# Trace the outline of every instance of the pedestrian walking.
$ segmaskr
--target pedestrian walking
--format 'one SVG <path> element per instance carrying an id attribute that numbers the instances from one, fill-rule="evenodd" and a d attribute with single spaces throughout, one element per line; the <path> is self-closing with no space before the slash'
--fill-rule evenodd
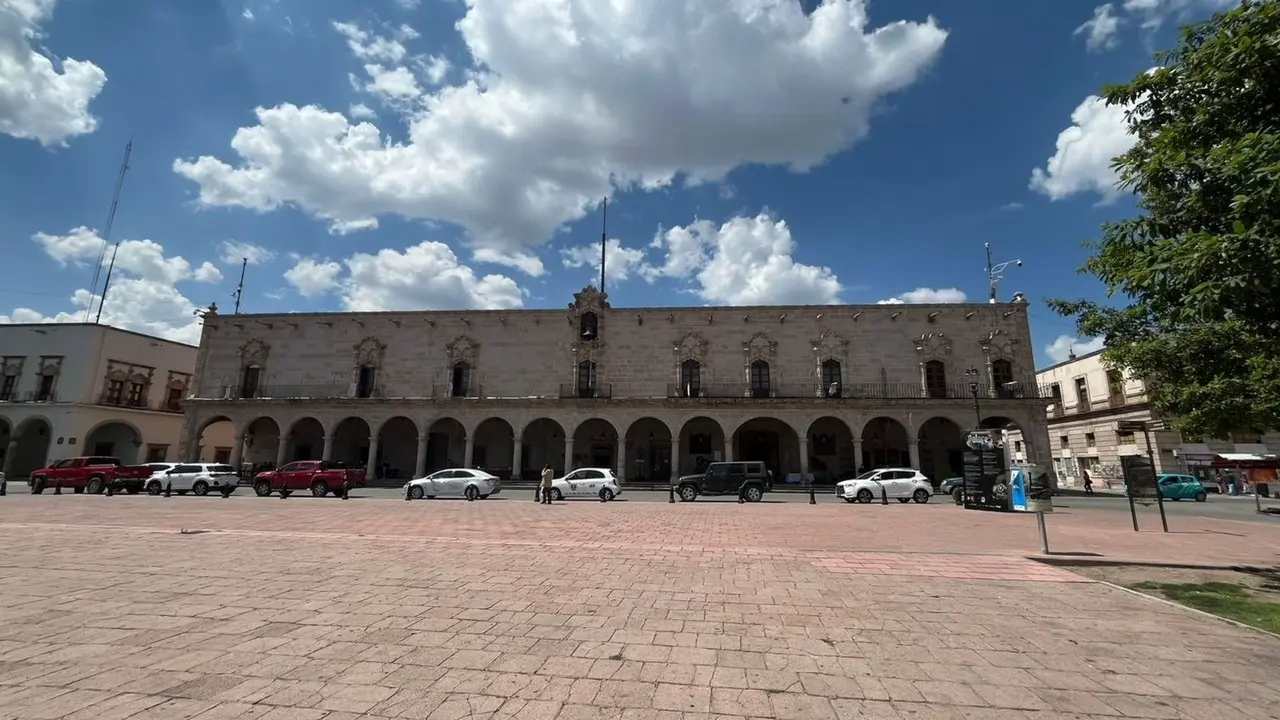
<path id="1" fill-rule="evenodd" d="M 554 474 L 549 464 L 544 466 L 541 475 L 541 480 L 542 504 L 551 504 L 551 498 L 552 482 Z"/>
<path id="2" fill-rule="evenodd" d="M 1084 482 L 1084 488 L 1087 495 L 1094 495 L 1092 477 L 1087 469 L 1083 469 L 1082 474 Z"/>

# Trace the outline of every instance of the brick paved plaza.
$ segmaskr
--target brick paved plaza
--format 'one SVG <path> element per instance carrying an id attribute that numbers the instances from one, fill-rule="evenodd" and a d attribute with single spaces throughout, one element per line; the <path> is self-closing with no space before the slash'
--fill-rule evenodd
<path id="1" fill-rule="evenodd" d="M 941 505 L 889 505 L 570 503 L 545 508 L 529 501 L 437 502 L 51 496 L 0 497 L 0 718 L 142 719 L 553 718 L 560 720 L 706 720 L 710 718 L 1187 718 L 1197 720 L 1280 717 L 1280 641 L 1094 582 L 1022 557 L 1038 546 L 1030 518 L 972 513 Z M 1231 553 L 1230 562 L 1265 561 L 1280 544 L 1275 527 L 1198 518 L 1177 534 L 1141 533 L 1109 532 L 1095 515 L 1064 513 L 1049 519 L 1059 550 L 1128 556 Z"/>

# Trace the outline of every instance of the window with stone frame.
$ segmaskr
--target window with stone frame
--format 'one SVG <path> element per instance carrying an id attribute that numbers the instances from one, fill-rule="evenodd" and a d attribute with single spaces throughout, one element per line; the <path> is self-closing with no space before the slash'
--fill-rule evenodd
<path id="1" fill-rule="evenodd" d="M 700 397 L 701 393 L 701 362 L 691 358 L 684 360 L 681 364 L 681 382 L 679 390 L 679 394 L 683 397 Z"/>
<path id="2" fill-rule="evenodd" d="M 1013 367 L 1012 362 L 1004 358 L 998 358 L 991 361 L 991 366 L 992 382 L 995 387 L 996 395 L 1000 397 L 1009 397 L 1013 395 L 1016 390 L 1011 385 L 1014 381 Z"/>
<path id="3" fill-rule="evenodd" d="M 579 397 L 593 397 L 597 387 L 597 381 L 596 364 L 589 360 L 579 362 L 577 370 L 576 389 Z"/>
<path id="4" fill-rule="evenodd" d="M 925 362 L 925 373 L 926 393 L 929 398 L 946 398 L 948 394 L 946 367 L 943 361 L 935 359 Z"/>
<path id="5" fill-rule="evenodd" d="M 128 382 L 128 390 L 125 404 L 129 407 L 138 408 L 145 406 L 146 396 L 146 386 L 143 382 Z"/>
<path id="6" fill-rule="evenodd" d="M 463 361 L 455 362 L 452 368 L 451 389 L 451 397 L 468 397 L 470 393 L 471 367 L 470 363 Z"/>
<path id="7" fill-rule="evenodd" d="M 842 366 L 839 360 L 832 358 L 824 360 L 821 367 L 822 375 L 821 381 L 823 394 L 827 397 L 840 397 L 842 393 Z"/>
<path id="8" fill-rule="evenodd" d="M 40 376 L 39 387 L 37 393 L 37 401 L 48 401 L 53 399 L 56 385 L 57 375 L 49 373 L 45 373 Z"/>
<path id="9" fill-rule="evenodd" d="M 1114 369 L 1110 369 L 1106 371 L 1106 377 L 1109 397 L 1116 398 L 1124 398 L 1124 380 L 1122 371 Z"/>
<path id="10" fill-rule="evenodd" d="M 260 367 L 254 365 L 252 366 L 247 366 L 242 369 L 239 391 L 239 397 L 243 399 L 248 399 L 257 397 L 260 389 L 261 371 Z"/>
<path id="11" fill-rule="evenodd" d="M 105 403 L 112 405 L 119 405 L 123 404 L 124 399 L 125 381 L 116 379 L 109 379 L 107 383 L 107 390 L 105 394 Z"/>
<path id="12" fill-rule="evenodd" d="M 11 401 L 16 399 L 18 376 L 6 374 L 0 381 L 0 401 Z"/>
<path id="13" fill-rule="evenodd" d="M 181 404 L 184 388 L 180 387 L 169 387 L 166 396 L 164 409 L 171 412 L 181 412 Z"/>
<path id="14" fill-rule="evenodd" d="M 750 395 L 754 398 L 766 398 L 771 396 L 771 387 L 770 364 L 766 360 L 758 359 L 751 362 L 750 367 Z"/>
<path id="15" fill-rule="evenodd" d="M 369 398 L 374 397 L 377 389 L 377 369 L 376 365 L 370 364 L 363 364 L 358 368 L 356 387 L 356 398 Z"/>
<path id="16" fill-rule="evenodd" d="M 599 339 L 599 324 L 597 315 L 591 311 L 586 311 L 581 314 L 579 320 L 579 339 L 590 341 Z"/>

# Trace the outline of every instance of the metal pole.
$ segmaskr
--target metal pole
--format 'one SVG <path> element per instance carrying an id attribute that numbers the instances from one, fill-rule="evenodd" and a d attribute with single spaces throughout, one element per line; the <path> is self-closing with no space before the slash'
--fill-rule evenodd
<path id="1" fill-rule="evenodd" d="M 1042 511 L 1036 513 L 1039 537 L 1041 545 L 1041 553 L 1047 555 L 1050 553 L 1046 526 L 1045 515 Z"/>
<path id="2" fill-rule="evenodd" d="M 1168 532 L 1167 518 L 1163 504 L 1162 492 L 1160 490 L 1149 430 L 1144 422 L 1143 429 L 1144 439 L 1148 458 L 1155 483 L 1155 488 L 1157 500 L 1162 526 L 1163 532 Z"/>
<path id="3" fill-rule="evenodd" d="M 1131 517 L 1133 529 L 1135 532 L 1139 532 L 1139 527 L 1136 512 L 1136 508 L 1133 495 L 1133 489 L 1127 477 L 1125 479 L 1125 486 Z"/>
<path id="4" fill-rule="evenodd" d="M 991 247 L 989 241 L 985 245 L 987 263 L 986 270 L 989 282 L 989 303 L 996 303 L 997 299 L 996 283 L 995 274 L 991 257 Z"/>

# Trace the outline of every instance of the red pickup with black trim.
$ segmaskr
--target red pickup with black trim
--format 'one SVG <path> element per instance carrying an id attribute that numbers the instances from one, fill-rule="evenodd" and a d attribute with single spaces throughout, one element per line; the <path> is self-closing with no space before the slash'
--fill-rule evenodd
<path id="1" fill-rule="evenodd" d="M 361 469 L 349 469 L 344 463 L 331 461 L 294 461 L 276 469 L 257 473 L 254 477 L 252 485 L 256 494 L 261 497 L 269 496 L 274 492 L 286 489 L 290 491 L 310 490 L 314 497 L 323 497 L 330 493 L 340 497 L 344 483 L 349 490 L 365 486 L 365 471 Z"/>
<path id="2" fill-rule="evenodd" d="M 153 474 L 150 466 L 130 466 L 122 464 L 119 458 L 106 456 L 84 456 L 64 459 L 48 467 L 32 471 L 29 481 L 31 494 L 40 494 L 46 489 L 53 487 L 69 489 L 76 493 L 100 494 L 109 487 L 114 491 L 122 491 L 132 494 L 138 494 L 143 490 L 146 480 Z"/>

